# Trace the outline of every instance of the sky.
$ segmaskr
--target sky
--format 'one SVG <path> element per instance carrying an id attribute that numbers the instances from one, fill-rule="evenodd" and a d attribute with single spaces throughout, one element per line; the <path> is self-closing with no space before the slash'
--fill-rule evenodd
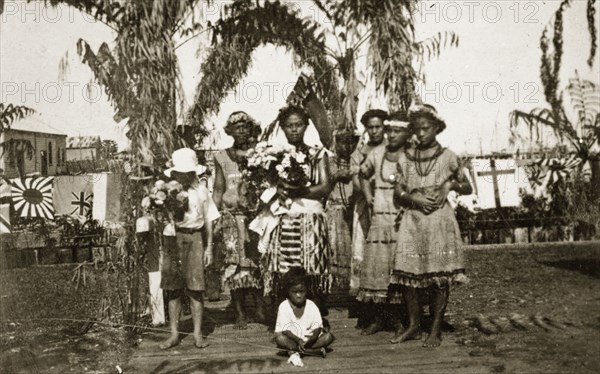
<path id="1" fill-rule="evenodd" d="M 559 5 L 558 1 L 505 1 L 422 1 L 416 15 L 418 40 L 423 40 L 439 32 L 452 31 L 459 36 L 459 47 L 445 48 L 440 57 L 426 63 L 424 67 L 426 82 L 419 90 L 423 101 L 434 104 L 449 126 L 438 140 L 459 153 L 475 153 L 505 150 L 509 145 L 509 113 L 515 109 L 526 110 L 545 105 L 539 74 L 540 56 L 539 39 L 544 28 Z M 0 78 L 2 102 L 25 105 L 34 108 L 39 119 L 71 136 L 100 135 L 102 139 L 116 139 L 122 149 L 126 144 L 122 123 L 116 123 L 113 118 L 114 111 L 102 90 L 93 81 L 93 74 L 77 55 L 76 44 L 78 39 L 85 39 L 95 51 L 102 42 L 112 43 L 116 34 L 110 28 L 69 7 L 47 8 L 40 2 L 28 4 L 23 0 L 8 0 L 0 20 Z M 219 113 L 209 119 L 208 124 L 220 129 L 231 111 L 244 110 L 266 125 L 273 120 L 301 71 L 293 67 L 291 56 L 282 49 L 269 45 L 255 51 L 251 70 L 235 92 L 230 92 L 222 104 Z M 598 82 L 599 58 L 596 54 L 594 70 L 585 64 L 589 53 L 585 1 L 577 0 L 565 15 L 565 51 L 561 76 L 563 87 L 577 70 L 580 76 Z M 193 102 L 203 55 L 198 50 L 207 50 L 208 32 L 187 42 L 177 49 L 186 104 Z M 202 21 L 215 20 L 222 10 L 224 2 L 216 2 L 212 7 L 202 3 L 197 10 Z M 323 20 L 323 15 L 308 1 L 298 1 L 294 3 L 303 16 Z M 371 107 L 386 105 L 380 100 L 368 100 L 374 93 L 369 91 L 360 96 L 359 113 Z M 67 74 L 59 77 L 60 61 L 68 61 Z M 220 145 L 227 146 L 231 140 L 222 133 Z"/>

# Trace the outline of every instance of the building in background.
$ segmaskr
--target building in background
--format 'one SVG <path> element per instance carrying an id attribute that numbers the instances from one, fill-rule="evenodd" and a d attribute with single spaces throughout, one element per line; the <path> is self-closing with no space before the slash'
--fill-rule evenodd
<path id="1" fill-rule="evenodd" d="M 101 140 L 99 136 L 80 136 L 78 137 L 69 137 L 67 140 L 67 146 L 66 161 L 96 160 L 99 158 L 101 147 Z"/>
<path id="2" fill-rule="evenodd" d="M 4 169 L 5 176 L 9 178 L 23 177 L 29 175 L 51 176 L 63 173 L 65 166 L 67 136 L 41 120 L 35 114 L 14 122 L 9 129 L 4 130 L 0 135 L 0 168 Z"/>

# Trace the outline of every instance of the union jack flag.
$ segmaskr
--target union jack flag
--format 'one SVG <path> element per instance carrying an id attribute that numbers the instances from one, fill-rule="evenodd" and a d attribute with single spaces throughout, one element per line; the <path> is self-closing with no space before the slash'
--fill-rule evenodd
<path id="1" fill-rule="evenodd" d="M 70 213 L 72 215 L 87 216 L 91 214 L 92 208 L 92 199 L 93 195 L 90 193 L 82 192 L 76 193 L 71 191 L 72 198 L 71 203 L 74 207 Z"/>
<path id="2" fill-rule="evenodd" d="M 53 177 L 36 177 L 38 178 L 15 179 L 11 180 L 12 186 L 12 197 L 15 210 L 19 216 L 28 218 L 35 217 L 40 217 L 50 219 L 54 219 L 53 194 Z"/>

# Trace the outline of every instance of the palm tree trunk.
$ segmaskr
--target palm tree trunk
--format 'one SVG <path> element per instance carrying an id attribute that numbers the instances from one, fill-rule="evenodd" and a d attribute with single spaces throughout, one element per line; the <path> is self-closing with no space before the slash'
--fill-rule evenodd
<path id="1" fill-rule="evenodd" d="M 592 175 L 591 180 L 591 185 L 594 199 L 600 199 L 600 156 L 598 156 L 589 158 L 589 161 Z"/>

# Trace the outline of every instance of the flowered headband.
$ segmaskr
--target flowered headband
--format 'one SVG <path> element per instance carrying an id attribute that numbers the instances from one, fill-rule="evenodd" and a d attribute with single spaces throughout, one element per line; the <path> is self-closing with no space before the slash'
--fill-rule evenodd
<path id="1" fill-rule="evenodd" d="M 420 105 L 415 105 L 410 108 L 408 113 L 410 122 L 414 122 L 416 118 L 424 116 L 424 117 L 428 117 L 432 119 L 437 122 L 440 127 L 438 133 L 442 131 L 446 128 L 446 124 L 444 120 L 438 113 L 436 109 L 432 105 L 426 104 Z"/>
<path id="2" fill-rule="evenodd" d="M 252 127 L 260 126 L 256 120 L 255 120 L 249 115 L 245 112 L 241 111 L 237 112 L 235 112 L 231 114 L 227 120 L 225 127 L 226 132 L 231 126 L 232 126 L 238 123 L 242 122 Z"/>
<path id="3" fill-rule="evenodd" d="M 393 127 L 404 128 L 408 128 L 410 124 L 408 121 L 404 121 L 396 120 L 390 119 L 392 120 L 385 120 L 383 123 L 385 127 Z"/>

